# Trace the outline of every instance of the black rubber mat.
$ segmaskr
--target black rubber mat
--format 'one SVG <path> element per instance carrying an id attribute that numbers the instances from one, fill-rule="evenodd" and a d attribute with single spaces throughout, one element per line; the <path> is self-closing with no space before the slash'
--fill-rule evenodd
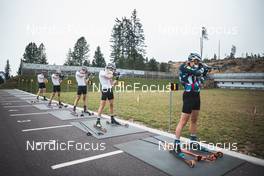
<path id="1" fill-rule="evenodd" d="M 218 176 L 223 175 L 229 171 L 239 166 L 245 162 L 245 161 L 226 155 L 222 158 L 212 162 L 208 161 L 203 161 L 197 162 L 195 167 L 191 168 L 179 159 L 177 158 L 168 151 L 163 150 L 160 146 L 151 142 L 147 142 L 148 140 L 151 141 L 154 139 L 149 138 L 145 138 L 147 139 L 133 141 L 121 144 L 116 145 L 114 146 L 120 149 L 133 156 L 161 170 L 171 175 L 184 176 L 204 176 L 208 175 L 209 176 L 213 175 L 214 176 Z M 189 155 L 187 158 L 190 159 Z"/>

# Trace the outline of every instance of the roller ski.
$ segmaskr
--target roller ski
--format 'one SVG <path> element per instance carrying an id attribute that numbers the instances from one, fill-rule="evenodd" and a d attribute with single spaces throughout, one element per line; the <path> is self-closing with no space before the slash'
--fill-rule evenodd
<path id="1" fill-rule="evenodd" d="M 112 117 L 111 115 L 111 121 L 106 121 L 107 126 L 108 125 L 117 126 L 123 126 L 128 128 L 130 126 L 128 124 L 124 124 L 117 121 L 116 120 L 113 115 Z"/>
<path id="2" fill-rule="evenodd" d="M 108 131 L 106 129 L 102 127 L 100 120 L 101 119 L 97 119 L 96 124 L 94 124 L 94 128 L 99 131 L 103 133 L 106 133 Z"/>
<path id="3" fill-rule="evenodd" d="M 206 156 L 210 159 L 209 160 L 213 161 L 211 160 L 217 160 L 215 159 L 221 158 L 223 157 L 223 153 L 219 151 L 215 152 L 208 149 L 200 145 L 197 141 L 196 135 L 195 137 L 191 137 L 190 140 L 189 146 L 187 147 L 190 147 L 190 150 L 195 150 L 203 152 L 210 154 Z"/>
<path id="4" fill-rule="evenodd" d="M 39 99 L 35 99 L 37 100 L 31 100 L 30 102 L 31 104 L 35 104 L 39 102 Z"/>
<path id="5" fill-rule="evenodd" d="M 196 161 L 194 160 L 187 159 L 186 160 L 185 155 L 180 146 L 180 142 L 179 140 L 175 140 L 174 144 L 168 143 L 165 141 L 158 138 L 154 136 L 151 137 L 153 138 L 164 143 L 165 149 L 167 150 L 177 158 L 184 162 L 186 164 L 191 168 L 195 167 L 196 163 Z M 149 142 L 152 143 L 157 145 L 157 144 L 153 142 Z"/>
<path id="6" fill-rule="evenodd" d="M 93 133 L 97 135 L 104 135 L 104 133 L 96 131 L 93 130 L 82 122 L 81 121 L 79 122 L 87 131 L 86 135 L 88 136 L 92 136 L 92 132 Z"/>
<path id="7" fill-rule="evenodd" d="M 200 161 L 212 161 L 216 160 L 215 156 L 213 154 L 207 155 L 201 155 L 188 150 L 182 149 L 181 150 L 182 152 L 195 158 L 195 160 L 199 162 Z"/>

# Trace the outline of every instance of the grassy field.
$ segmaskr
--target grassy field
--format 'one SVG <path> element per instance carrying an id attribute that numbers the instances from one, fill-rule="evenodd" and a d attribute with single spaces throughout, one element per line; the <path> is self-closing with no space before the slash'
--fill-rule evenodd
<path id="1" fill-rule="evenodd" d="M 199 130 L 198 134 L 201 140 L 216 143 L 216 142 L 227 143 L 236 143 L 240 152 L 259 157 L 264 158 L 264 103 L 263 99 L 264 95 L 264 91 L 242 90 L 207 89 L 202 91 L 201 95 L 202 101 L 202 105 L 199 122 Z M 132 93 L 115 93 L 115 113 L 122 118 L 144 124 L 147 126 L 167 131 L 168 129 L 169 105 L 169 93 L 152 93 L 134 92 Z M 182 103 L 182 91 L 173 93 L 173 107 L 172 134 L 181 114 Z M 91 110 L 96 111 L 98 107 L 100 98 L 100 93 L 96 92 L 88 92 L 89 98 L 88 105 Z M 74 92 L 62 93 L 62 101 L 72 104 L 76 93 Z M 183 132 L 183 136 L 188 137 L 188 127 L 186 127 Z M 105 108 L 104 113 L 108 114 L 108 108 Z M 256 107 L 256 116 L 253 112 L 254 107 Z M 82 106 L 81 102 L 78 106 Z"/>

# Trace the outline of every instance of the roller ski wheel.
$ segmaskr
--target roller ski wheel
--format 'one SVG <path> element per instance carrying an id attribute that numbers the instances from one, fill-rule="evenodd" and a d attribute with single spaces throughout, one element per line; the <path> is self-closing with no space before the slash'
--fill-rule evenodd
<path id="1" fill-rule="evenodd" d="M 171 152 L 175 157 L 179 159 L 189 166 L 190 168 L 194 168 L 196 164 L 196 161 L 194 160 L 190 160 L 185 158 L 184 154 L 182 153 L 177 153 L 175 150 L 170 150 L 170 154 Z M 182 156 L 181 154 L 182 154 L 183 154 Z"/>
<path id="2" fill-rule="evenodd" d="M 197 163 L 193 160 L 190 160 L 186 161 L 188 165 L 190 168 L 194 168 L 196 164 Z"/>
<path id="3" fill-rule="evenodd" d="M 111 121 L 106 121 L 106 124 L 109 125 L 118 126 L 122 126 L 128 128 L 129 126 L 129 124 L 123 124 L 119 122 L 119 124 L 113 123 L 109 122 Z"/>
<path id="4" fill-rule="evenodd" d="M 222 158 L 223 157 L 223 153 L 221 152 L 218 152 L 214 153 L 214 156 L 217 158 Z"/>

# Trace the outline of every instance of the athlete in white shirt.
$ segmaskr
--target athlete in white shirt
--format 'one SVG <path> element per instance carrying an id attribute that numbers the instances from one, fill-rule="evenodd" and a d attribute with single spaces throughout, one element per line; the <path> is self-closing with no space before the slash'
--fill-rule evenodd
<path id="1" fill-rule="evenodd" d="M 77 84 L 78 86 L 77 90 L 77 94 L 76 98 L 74 102 L 74 105 L 73 110 L 75 114 L 76 112 L 76 107 L 78 103 L 81 96 L 82 95 L 83 95 L 83 99 L 84 111 L 82 112 L 89 113 L 87 114 L 91 115 L 91 113 L 87 111 L 86 94 L 87 96 L 87 81 L 88 83 L 87 74 L 88 72 L 86 67 L 82 67 L 81 70 L 77 71 L 75 75 Z"/>
<path id="2" fill-rule="evenodd" d="M 60 71 L 56 71 L 55 73 L 51 75 L 51 78 L 53 86 L 53 91 L 49 101 L 48 105 L 51 106 L 52 101 L 56 93 L 57 93 L 58 96 L 59 106 L 62 106 L 62 104 L 60 100 L 60 96 L 61 88 L 60 83 L 61 85 L 62 80 L 60 76 L 61 72 Z"/>
<path id="3" fill-rule="evenodd" d="M 47 80 L 44 75 L 42 71 L 41 73 L 37 75 L 38 86 L 39 88 L 37 95 L 37 100 L 39 100 L 39 95 L 41 94 L 43 96 L 43 100 L 47 101 L 45 94 L 46 90 L 45 82 L 47 81 Z"/>
<path id="4" fill-rule="evenodd" d="M 113 124 L 120 125 L 120 123 L 115 120 L 114 115 L 114 107 L 113 109 L 114 99 L 113 91 L 112 87 L 116 84 L 119 77 L 119 74 L 117 74 L 116 69 L 116 67 L 114 63 L 108 63 L 104 70 L 101 70 L 99 73 L 99 80 L 102 88 L 101 91 L 102 93 L 100 105 L 98 109 L 98 117 L 95 125 L 100 128 L 102 128 L 102 126 L 100 122 L 101 115 L 104 108 L 106 104 L 107 99 L 108 100 L 110 105 L 111 123 Z M 116 80 L 112 81 L 115 76 Z"/>

